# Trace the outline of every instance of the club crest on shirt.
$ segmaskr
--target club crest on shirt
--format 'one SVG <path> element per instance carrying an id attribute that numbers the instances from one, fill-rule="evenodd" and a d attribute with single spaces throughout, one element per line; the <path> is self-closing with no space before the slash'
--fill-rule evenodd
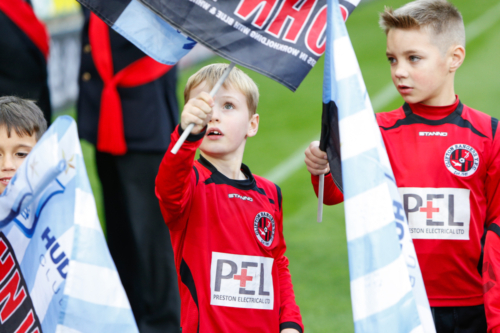
<path id="1" fill-rule="evenodd" d="M 266 212 L 261 212 L 256 215 L 254 222 L 254 229 L 257 239 L 265 246 L 270 246 L 273 242 L 275 231 L 275 222 L 273 217 L 270 213 Z"/>
<path id="2" fill-rule="evenodd" d="M 445 165 L 450 172 L 455 175 L 461 177 L 467 177 L 475 173 L 479 166 L 479 156 L 476 150 L 471 146 L 464 144 L 455 144 L 447 149 L 444 157 L 444 161 Z"/>

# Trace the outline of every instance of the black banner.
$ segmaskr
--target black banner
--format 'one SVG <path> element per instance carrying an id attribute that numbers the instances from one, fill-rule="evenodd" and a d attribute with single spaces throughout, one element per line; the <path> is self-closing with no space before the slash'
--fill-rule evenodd
<path id="1" fill-rule="evenodd" d="M 169 23 L 190 37 L 206 46 L 224 58 L 265 75 L 281 83 L 294 92 L 325 50 L 326 36 L 326 0 L 269 0 L 265 1 L 251 0 L 178 0 L 174 1 L 164 0 L 139 0 Z"/>

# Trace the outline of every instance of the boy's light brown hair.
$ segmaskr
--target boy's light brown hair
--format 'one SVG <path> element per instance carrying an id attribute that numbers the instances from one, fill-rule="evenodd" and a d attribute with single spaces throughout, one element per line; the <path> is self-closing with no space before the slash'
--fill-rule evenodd
<path id="1" fill-rule="evenodd" d="M 37 105 L 32 101 L 13 96 L 0 97 L 0 127 L 5 126 L 7 130 L 8 138 L 11 134 L 11 130 L 14 130 L 18 136 L 22 137 L 26 135 L 30 136 L 34 135 L 36 140 L 38 141 L 46 130 L 47 128 L 47 122 L 44 117 L 43 113 Z"/>
<path id="2" fill-rule="evenodd" d="M 381 13 L 379 24 L 386 34 L 392 29 L 428 29 L 432 36 L 434 42 L 442 51 L 446 52 L 450 46 L 457 45 L 465 46 L 465 29 L 462 16 L 455 6 L 444 0 L 416 0 L 405 5 L 395 10 L 391 8 L 386 7 L 383 13 Z"/>
<path id="3" fill-rule="evenodd" d="M 232 87 L 240 91 L 246 98 L 248 108 L 250 117 L 256 113 L 259 100 L 259 93 L 258 88 L 254 81 L 246 74 L 238 68 L 234 67 L 229 74 L 223 84 L 224 88 Z M 184 92 L 184 99 L 186 104 L 189 99 L 191 91 L 203 82 L 207 84 L 210 89 L 214 86 L 229 65 L 221 63 L 217 63 L 206 66 L 202 68 L 188 79 Z"/>

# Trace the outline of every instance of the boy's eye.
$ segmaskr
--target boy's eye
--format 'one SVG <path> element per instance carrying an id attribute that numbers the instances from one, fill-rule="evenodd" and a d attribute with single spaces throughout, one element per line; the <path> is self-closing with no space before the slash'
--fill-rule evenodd
<path id="1" fill-rule="evenodd" d="M 15 155 L 18 157 L 23 158 L 27 157 L 28 155 L 28 153 L 22 152 L 17 152 Z"/>
<path id="2" fill-rule="evenodd" d="M 419 58 L 421 57 L 415 56 L 410 56 L 409 59 L 411 62 L 415 62 L 421 59 Z"/>
<path id="3" fill-rule="evenodd" d="M 396 59 L 392 57 L 388 57 L 388 60 L 390 64 L 392 64 L 396 62 Z"/>
<path id="4" fill-rule="evenodd" d="M 230 103 L 225 103 L 223 107 L 225 109 L 234 109 L 234 105 Z"/>

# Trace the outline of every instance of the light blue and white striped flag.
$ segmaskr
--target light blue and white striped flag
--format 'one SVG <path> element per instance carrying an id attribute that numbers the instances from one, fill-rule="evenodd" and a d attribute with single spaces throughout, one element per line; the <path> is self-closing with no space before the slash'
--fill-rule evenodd
<path id="1" fill-rule="evenodd" d="M 0 288 L 0 332 L 84 333 L 138 332 L 131 309 L 106 243 L 98 218 L 94 199 L 86 171 L 75 123 L 71 117 L 65 116 L 58 118 L 43 136 L 18 170 L 0 198 Z"/>
<path id="2" fill-rule="evenodd" d="M 350 281 L 355 333 L 373 332 L 384 333 L 435 332 L 433 321 L 414 247 L 412 242 L 403 208 L 388 157 L 361 74 L 360 69 L 336 0 L 328 0 L 328 16 L 323 99 L 324 111 L 331 111 L 330 125 L 338 123 L 340 134 L 340 154 L 342 169 L 342 179 L 345 202 L 346 227 L 349 257 Z M 338 110 L 338 114 L 332 113 Z"/>

